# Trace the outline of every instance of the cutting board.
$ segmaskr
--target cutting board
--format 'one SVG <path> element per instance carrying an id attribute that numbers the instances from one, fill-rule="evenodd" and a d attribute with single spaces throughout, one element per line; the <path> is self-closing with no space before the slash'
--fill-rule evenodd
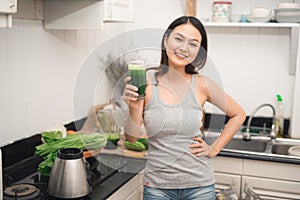
<path id="1" fill-rule="evenodd" d="M 116 149 L 104 149 L 106 148 L 101 149 L 101 155 L 102 153 L 109 154 L 115 154 L 125 156 L 139 158 L 147 158 L 147 151 L 137 152 L 138 151 L 129 150 L 126 148 L 124 144 L 125 140 L 125 136 L 123 135 L 122 134 L 118 143 L 118 145 Z"/>

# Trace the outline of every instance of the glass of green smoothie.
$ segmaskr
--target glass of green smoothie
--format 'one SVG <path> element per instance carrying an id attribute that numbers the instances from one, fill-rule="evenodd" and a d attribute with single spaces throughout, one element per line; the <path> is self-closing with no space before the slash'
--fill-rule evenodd
<path id="1" fill-rule="evenodd" d="M 146 82 L 146 67 L 144 61 L 140 60 L 133 60 L 135 61 L 130 61 L 128 65 L 128 73 L 131 78 L 130 83 L 130 84 L 135 86 L 138 88 L 138 92 L 139 96 L 138 99 L 143 99 L 145 98 Z"/>

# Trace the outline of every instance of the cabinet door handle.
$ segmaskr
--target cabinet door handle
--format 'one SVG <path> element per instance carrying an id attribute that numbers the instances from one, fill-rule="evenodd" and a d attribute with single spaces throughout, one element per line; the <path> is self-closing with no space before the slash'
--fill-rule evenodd
<path id="1" fill-rule="evenodd" d="M 244 190 L 244 191 L 246 194 L 246 196 L 250 198 L 248 199 L 263 200 L 259 195 L 255 193 L 252 187 L 248 185 L 247 184 Z M 245 198 L 247 199 L 249 198 Z"/>

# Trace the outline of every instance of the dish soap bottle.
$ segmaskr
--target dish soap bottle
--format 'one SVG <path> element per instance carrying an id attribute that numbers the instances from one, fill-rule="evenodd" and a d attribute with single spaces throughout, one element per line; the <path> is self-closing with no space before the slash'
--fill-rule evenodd
<path id="1" fill-rule="evenodd" d="M 283 100 L 280 94 L 278 94 L 276 95 L 277 99 L 276 114 L 277 121 L 276 119 L 276 124 L 278 128 L 277 131 L 277 135 L 275 136 L 279 137 L 283 137 L 284 127 L 284 107 Z"/>

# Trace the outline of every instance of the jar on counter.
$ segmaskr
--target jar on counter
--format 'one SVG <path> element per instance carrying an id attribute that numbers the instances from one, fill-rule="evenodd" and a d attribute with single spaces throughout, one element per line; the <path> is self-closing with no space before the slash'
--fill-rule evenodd
<path id="1" fill-rule="evenodd" d="M 230 1 L 215 1 L 213 2 L 212 11 L 212 21 L 215 22 L 228 22 L 230 21 L 231 11 L 232 2 Z"/>

